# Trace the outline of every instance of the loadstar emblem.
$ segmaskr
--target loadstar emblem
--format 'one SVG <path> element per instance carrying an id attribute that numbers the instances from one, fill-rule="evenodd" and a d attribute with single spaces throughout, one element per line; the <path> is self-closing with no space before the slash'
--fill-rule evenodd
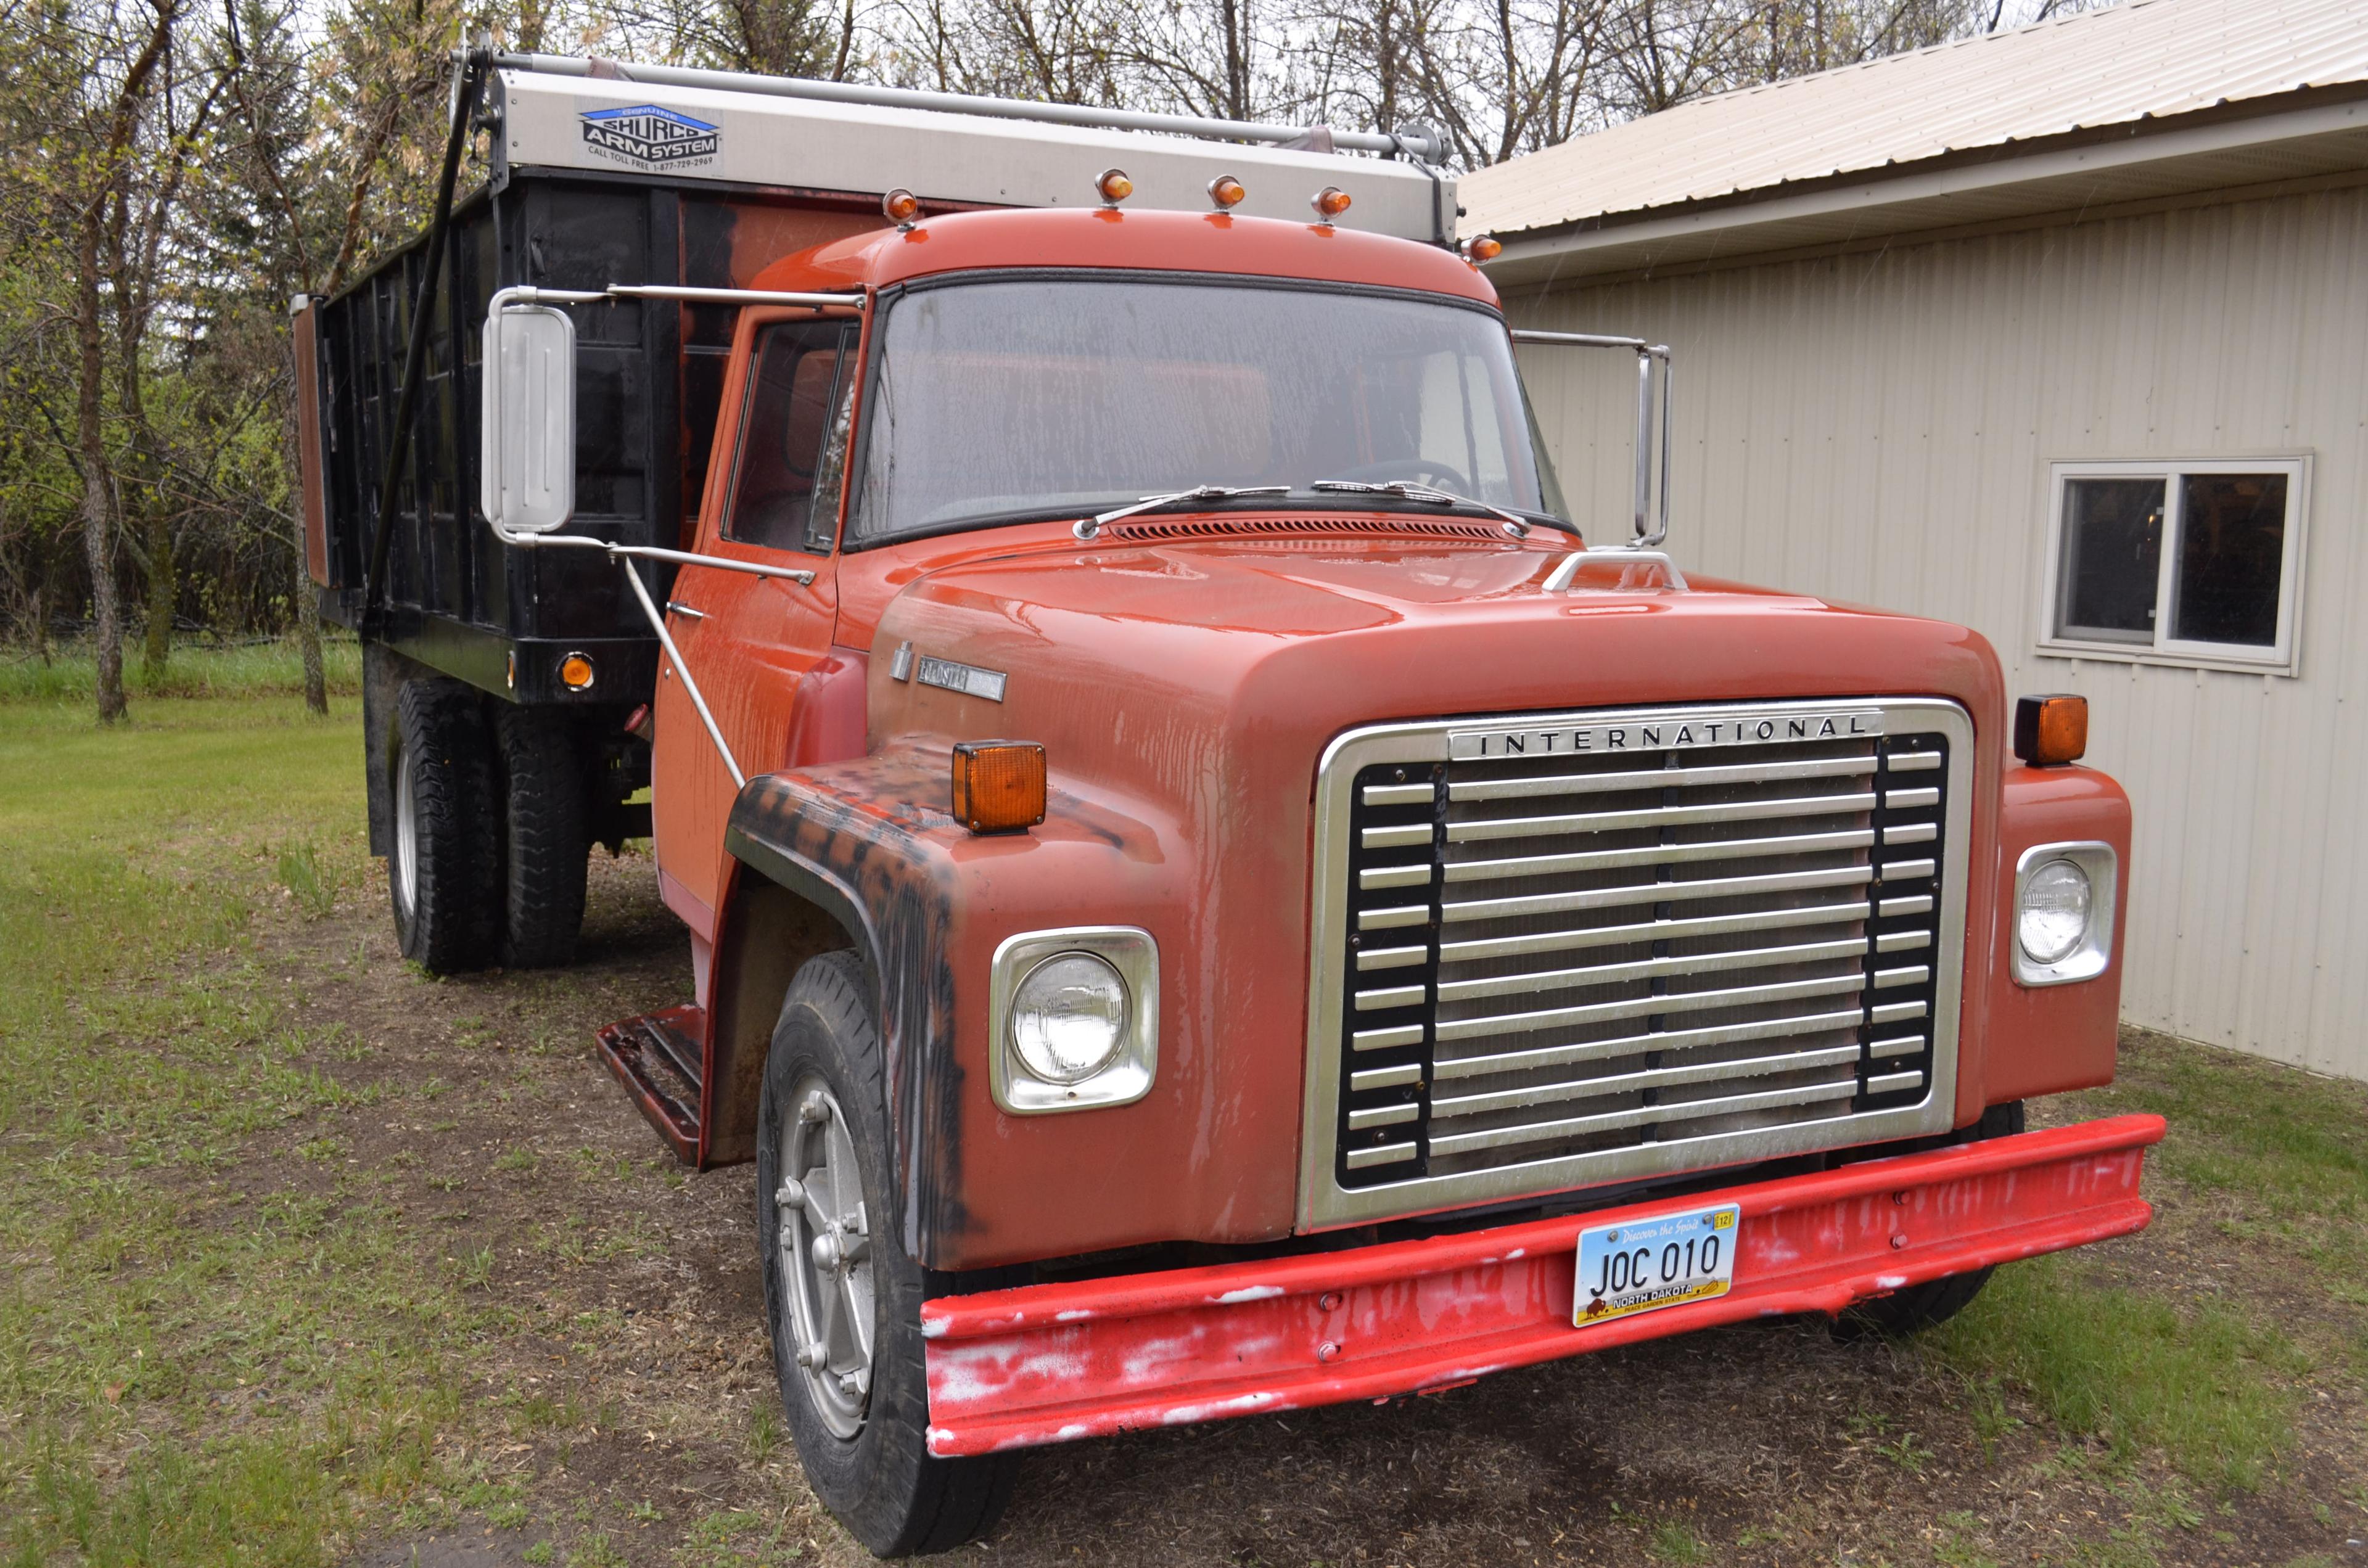
<path id="1" fill-rule="evenodd" d="M 934 656 L 923 655 L 918 659 L 916 677 L 919 683 L 996 702 L 1003 702 L 1008 676 L 1003 673 Z"/>
<path id="2" fill-rule="evenodd" d="M 681 168 L 697 166 L 713 159 L 720 148 L 720 128 L 660 106 L 645 105 L 586 111 L 580 116 L 585 142 L 595 153 L 612 160 L 647 168 Z"/>
<path id="3" fill-rule="evenodd" d="M 1450 733 L 1450 756 L 1456 760 L 1633 751 L 1659 751 L 1879 736 L 1884 733 L 1884 714 L 1877 710 L 1844 710 L 1823 713 L 1763 715 L 1742 712 L 1724 717 L 1690 714 L 1683 718 L 1650 719 L 1542 728 L 1454 731 Z"/>

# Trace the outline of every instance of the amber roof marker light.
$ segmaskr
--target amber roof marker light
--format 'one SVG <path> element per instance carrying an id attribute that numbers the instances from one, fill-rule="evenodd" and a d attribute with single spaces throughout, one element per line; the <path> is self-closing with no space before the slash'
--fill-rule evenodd
<path id="1" fill-rule="evenodd" d="M 1133 193 L 1134 186 L 1130 176 L 1121 169 L 1114 167 L 1104 170 L 1096 179 L 1096 188 L 1104 208 L 1114 209 Z"/>
<path id="2" fill-rule="evenodd" d="M 889 190 L 882 198 L 882 208 L 883 214 L 902 231 L 909 231 L 915 224 L 920 210 L 919 199 L 908 189 L 899 187 Z"/>
<path id="3" fill-rule="evenodd" d="M 2054 694 L 2019 698 L 2014 717 L 2013 751 L 2018 757 L 2033 767 L 2063 766 L 2074 762 L 2085 756 L 2089 724 L 2089 710 L 2086 697 L 2075 694 Z"/>
<path id="4" fill-rule="evenodd" d="M 1465 243 L 1463 248 L 1466 259 L 1475 266 L 1496 259 L 1503 251 L 1502 244 L 1491 235 L 1476 235 Z"/>
<path id="5" fill-rule="evenodd" d="M 1329 226 L 1352 205 L 1352 199 L 1349 193 L 1335 186 L 1326 186 L 1311 199 L 1311 206 L 1316 214 L 1319 224 Z"/>
<path id="6" fill-rule="evenodd" d="M 1022 832 L 1043 822 L 1046 812 L 1046 759 L 1042 744 L 1005 739 L 956 743 L 951 756 L 951 814 L 974 835 Z"/>
<path id="7" fill-rule="evenodd" d="M 1241 181 L 1231 174 L 1218 176 L 1210 181 L 1207 191 L 1214 210 L 1221 213 L 1228 212 L 1246 199 L 1247 189 Z"/>

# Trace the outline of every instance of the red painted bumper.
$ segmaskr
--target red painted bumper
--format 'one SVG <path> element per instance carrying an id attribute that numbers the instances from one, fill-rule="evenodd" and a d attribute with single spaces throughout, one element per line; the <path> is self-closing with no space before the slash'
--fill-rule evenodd
<path id="1" fill-rule="evenodd" d="M 2137 1189 L 2145 1149 L 2164 1136 L 2160 1117 L 2127 1116 L 1666 1200 L 1483 1231 L 1313 1256 L 937 1299 L 924 1305 L 932 1453 L 967 1455 L 1240 1415 L 1391 1396 L 1465 1382 L 1486 1373 L 1755 1316 L 1825 1312 L 1918 1282 L 2137 1231 L 2152 1217 Z M 1587 1227 L 1716 1200 L 1741 1205 L 1735 1285 L 1726 1296 L 1577 1329 L 1572 1324 L 1577 1235 Z"/>

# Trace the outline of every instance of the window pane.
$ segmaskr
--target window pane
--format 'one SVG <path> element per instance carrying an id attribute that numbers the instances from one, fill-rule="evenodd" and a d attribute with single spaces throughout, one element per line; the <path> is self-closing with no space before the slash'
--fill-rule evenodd
<path id="1" fill-rule="evenodd" d="M 2153 642 L 2166 482 L 2159 478 L 2066 480 L 2063 537 L 2062 597 L 2058 631 L 2061 635 L 2149 644 Z"/>
<path id="2" fill-rule="evenodd" d="M 2244 474 L 2214 473 L 2182 475 L 2182 520 L 2171 635 L 2178 640 L 2270 647 L 2276 642 L 2288 483 L 2284 473 Z"/>
<path id="3" fill-rule="evenodd" d="M 1221 283 L 1112 283 L 1096 277 L 971 282 L 916 290 L 894 302 L 879 326 L 848 538 L 860 542 L 1027 517 L 1066 517 L 1205 483 L 1298 488 L 1292 505 L 1369 505 L 1307 491 L 1315 480 L 1423 480 L 1498 506 L 1535 509 L 1544 494 L 1504 325 L 1488 312 L 1420 299 Z"/>
<path id="4" fill-rule="evenodd" d="M 805 548 L 807 528 L 844 348 L 850 347 L 848 328 L 836 321 L 769 328 L 761 338 L 748 397 L 736 484 L 725 532 L 733 540 L 782 549 Z"/>

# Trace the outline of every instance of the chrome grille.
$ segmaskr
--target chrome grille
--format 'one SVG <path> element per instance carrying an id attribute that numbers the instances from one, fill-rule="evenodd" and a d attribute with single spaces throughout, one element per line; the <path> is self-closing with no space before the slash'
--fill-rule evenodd
<path id="1" fill-rule="evenodd" d="M 1318 778 L 1317 883 L 1303 1223 L 1321 1226 L 1944 1130 L 1952 1119 L 1972 732 L 1962 709 L 1928 699 L 1548 715 L 1372 728 L 1335 744 Z"/>

